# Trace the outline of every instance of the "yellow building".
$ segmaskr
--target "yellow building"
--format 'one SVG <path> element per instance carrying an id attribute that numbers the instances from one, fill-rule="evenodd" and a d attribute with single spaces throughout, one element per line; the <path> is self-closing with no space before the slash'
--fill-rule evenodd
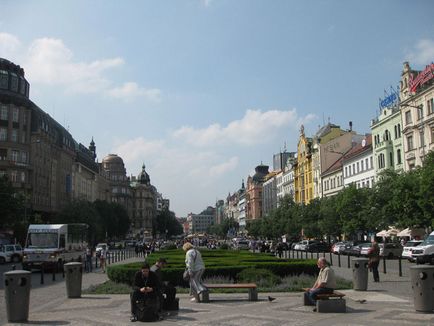
<path id="1" fill-rule="evenodd" d="M 302 124 L 300 131 L 300 135 L 298 143 L 297 152 L 297 160 L 294 166 L 294 170 L 295 203 L 301 203 L 308 204 L 313 198 L 313 181 L 312 162 L 313 140 L 310 138 L 306 138 L 304 132 L 304 127 Z"/>

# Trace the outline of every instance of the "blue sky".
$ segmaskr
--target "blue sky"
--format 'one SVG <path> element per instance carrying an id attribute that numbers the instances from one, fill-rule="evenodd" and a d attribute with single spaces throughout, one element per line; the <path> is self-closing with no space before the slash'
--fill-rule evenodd
<path id="1" fill-rule="evenodd" d="M 123 157 L 128 175 L 138 175 L 144 162 L 154 185 L 171 203 L 171 209 L 179 216 L 199 212 L 235 191 L 261 161 L 272 166 L 272 155 L 282 150 L 285 143 L 289 151 L 296 151 L 300 125 L 304 124 L 307 136 L 311 135 L 327 120 L 344 128 L 353 120 L 353 128 L 360 133 L 370 132 L 370 121 L 378 113 L 378 99 L 384 95 L 384 90 L 399 83 L 403 61 L 409 61 L 412 68 L 421 69 L 434 60 L 434 2 L 430 0 L 406 1 L 395 0 L 335 1 L 222 0 L 124 1 L 33 1 L 1 0 L 0 5 L 0 55 L 22 66 L 31 85 L 30 97 L 40 107 L 68 129 L 76 140 L 86 145 L 94 138 L 99 161 L 111 152 Z"/>

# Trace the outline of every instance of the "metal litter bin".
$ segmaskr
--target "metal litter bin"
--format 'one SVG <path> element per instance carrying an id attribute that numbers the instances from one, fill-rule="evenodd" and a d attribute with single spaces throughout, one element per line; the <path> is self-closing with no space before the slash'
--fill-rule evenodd
<path id="1" fill-rule="evenodd" d="M 31 283 L 31 272 L 22 270 L 16 270 L 3 273 L 4 280 L 5 298 L 6 304 L 7 318 L 9 322 L 23 322 L 28 320 L 29 310 L 30 293 Z"/>
<path id="2" fill-rule="evenodd" d="M 416 311 L 425 312 L 433 312 L 434 308 L 434 266 L 417 265 L 410 267 L 411 281 L 413 291 L 414 301 L 414 306 Z"/>
<path id="3" fill-rule="evenodd" d="M 364 258 L 353 258 L 351 261 L 351 265 L 353 273 L 353 289 L 355 290 L 362 291 L 366 291 L 368 286 L 368 259 Z"/>
<path id="4" fill-rule="evenodd" d="M 68 298 L 77 298 L 81 297 L 82 278 L 83 268 L 82 263 L 78 262 L 72 262 L 64 265 L 65 272 L 65 276 L 67 295 Z"/>

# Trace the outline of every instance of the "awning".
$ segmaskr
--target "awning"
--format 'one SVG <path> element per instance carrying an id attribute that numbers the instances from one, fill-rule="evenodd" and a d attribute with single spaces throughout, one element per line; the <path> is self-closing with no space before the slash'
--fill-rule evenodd
<path id="1" fill-rule="evenodd" d="M 425 233 L 425 230 L 421 228 L 409 229 L 411 228 L 406 228 L 397 234 L 397 236 L 402 237 L 413 237 L 417 236 L 419 237 L 423 237 Z"/>
<path id="2" fill-rule="evenodd" d="M 387 236 L 395 236 L 401 231 L 395 228 L 391 227 L 387 232 Z"/>
<path id="3" fill-rule="evenodd" d="M 386 230 L 383 230 L 379 232 L 375 235 L 378 237 L 387 237 L 388 235 Z"/>

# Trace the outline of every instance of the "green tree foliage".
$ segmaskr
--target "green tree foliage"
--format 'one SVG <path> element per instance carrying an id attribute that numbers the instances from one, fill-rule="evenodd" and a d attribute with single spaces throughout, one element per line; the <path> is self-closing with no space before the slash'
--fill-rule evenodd
<path id="1" fill-rule="evenodd" d="M 167 237 L 179 235 L 183 233 L 183 229 L 181 225 L 176 218 L 174 212 L 167 209 L 162 209 L 164 210 L 159 211 L 154 219 L 153 224 L 153 232 L 154 238 L 158 234 L 162 235 L 166 235 L 166 229 L 167 231 Z"/>
<path id="2" fill-rule="evenodd" d="M 425 158 L 423 167 L 420 172 L 420 181 L 419 198 L 418 202 L 420 207 L 421 207 L 425 217 L 425 221 L 428 223 L 425 226 L 431 225 L 434 229 L 434 151 L 431 151 Z"/>
<path id="3" fill-rule="evenodd" d="M 19 216 L 24 213 L 23 197 L 21 194 L 16 192 L 12 185 L 9 181 L 5 175 L 0 178 L 0 217 L 1 215 L 0 224 L 0 228 L 9 228 L 14 229 L 15 224 L 19 220 Z"/>
<path id="4" fill-rule="evenodd" d="M 208 229 L 208 233 L 211 234 L 216 235 L 222 238 L 223 238 L 227 237 L 228 233 L 228 231 L 232 229 L 238 231 L 239 227 L 238 221 L 237 223 L 234 218 L 228 218 L 230 219 L 225 219 L 221 222 L 223 223 L 213 225 Z"/>

